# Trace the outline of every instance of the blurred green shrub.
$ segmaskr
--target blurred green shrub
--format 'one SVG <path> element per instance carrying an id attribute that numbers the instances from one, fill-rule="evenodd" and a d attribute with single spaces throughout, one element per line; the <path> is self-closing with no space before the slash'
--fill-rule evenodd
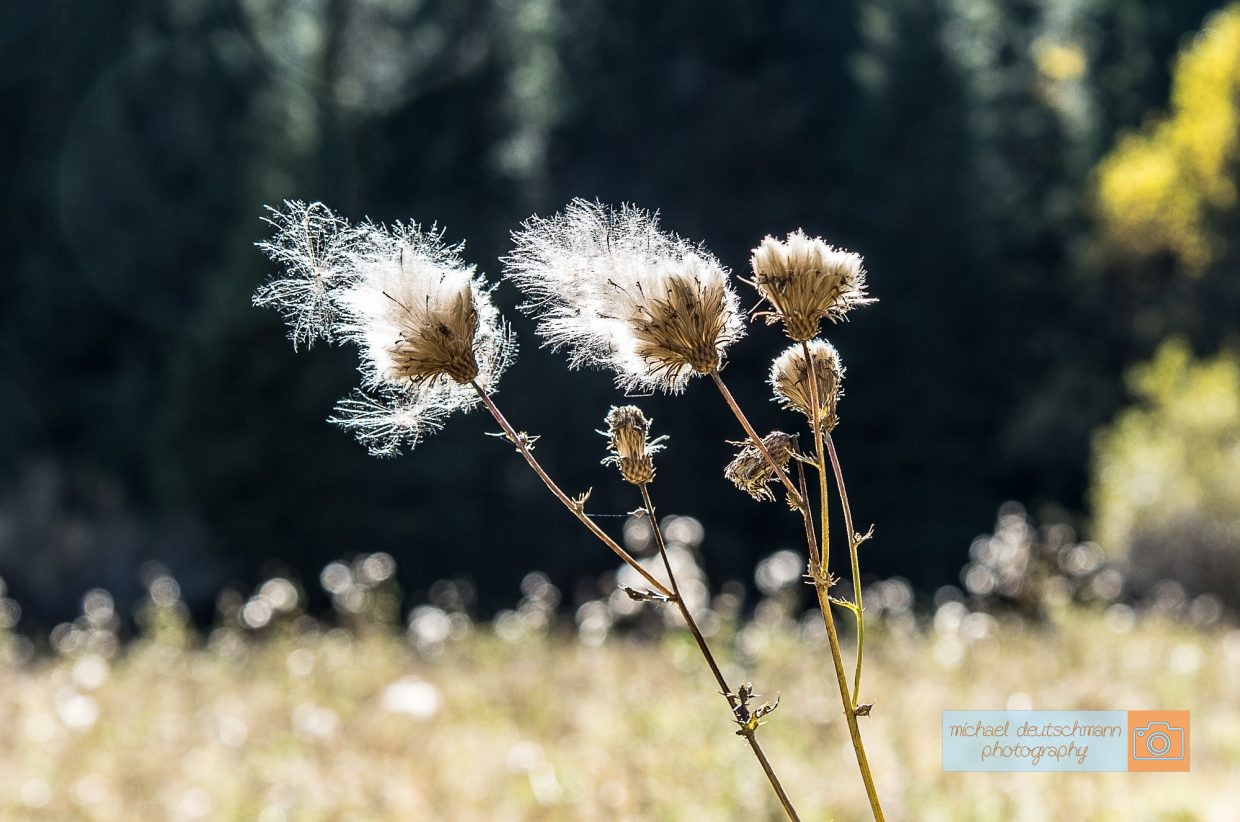
<path id="1" fill-rule="evenodd" d="M 1130 582 L 1138 592 L 1151 589 L 1163 580 L 1176 581 L 1190 594 L 1215 593 L 1233 608 L 1240 608 L 1240 355 L 1225 352 L 1211 359 L 1195 359 L 1184 341 L 1174 338 L 1164 343 L 1151 362 L 1133 369 L 1129 377 L 1130 387 L 1140 399 L 1095 436 L 1091 491 L 1095 537 L 1107 548 L 1128 562 Z"/>

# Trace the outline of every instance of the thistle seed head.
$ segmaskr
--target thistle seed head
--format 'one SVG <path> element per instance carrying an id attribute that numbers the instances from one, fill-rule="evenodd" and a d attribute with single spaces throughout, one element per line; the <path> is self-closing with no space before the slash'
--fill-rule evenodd
<path id="1" fill-rule="evenodd" d="M 445 375 L 459 384 L 466 384 L 479 375 L 479 368 L 474 350 L 474 341 L 478 323 L 478 316 L 471 288 L 465 286 L 439 312 L 432 312 L 428 308 L 408 309 L 401 307 L 405 314 L 405 328 L 390 349 L 389 379 L 419 381 Z"/>
<path id="2" fill-rule="evenodd" d="M 603 432 L 610 439 L 609 455 L 602 463 L 606 465 L 617 465 L 624 480 L 629 483 L 638 486 L 647 484 L 653 480 L 655 473 L 652 455 L 661 450 L 665 436 L 651 441 L 648 436 L 651 423 L 637 406 L 612 407 L 606 418 L 607 431 Z"/>
<path id="3" fill-rule="evenodd" d="M 342 302 L 349 307 L 358 322 L 353 329 L 375 380 L 393 383 L 435 382 L 447 378 L 458 384 L 467 384 L 480 373 L 475 349 L 479 320 L 472 268 L 441 268 L 432 261 L 411 255 L 375 261 L 365 280 L 357 282 L 342 295 Z"/>
<path id="4" fill-rule="evenodd" d="M 552 349 L 567 349 L 571 367 L 596 366 L 613 370 L 623 389 L 680 392 L 692 376 L 718 370 L 728 346 L 744 334 L 738 301 L 727 272 L 709 252 L 659 228 L 657 216 L 629 205 L 616 209 L 578 199 L 552 218 L 531 217 L 513 237 L 517 248 L 505 261 L 505 273 L 528 297 L 521 308 L 538 320 L 537 331 Z"/>
<path id="5" fill-rule="evenodd" d="M 331 421 L 352 432 L 377 455 L 393 454 L 441 427 L 443 418 L 455 410 L 470 408 L 479 401 L 471 382 L 491 392 L 516 351 L 512 334 L 491 301 L 489 285 L 459 257 L 461 246 L 445 246 L 441 230 L 423 231 L 418 224 L 377 225 L 368 221 L 354 227 L 321 204 L 288 203 L 268 221 L 278 230 L 274 239 L 260 246 L 287 268 L 287 276 L 273 280 L 256 293 L 255 303 L 277 305 L 289 321 L 294 342 L 318 337 L 356 343 L 361 353 L 362 389 L 340 403 Z"/>
<path id="6" fill-rule="evenodd" d="M 788 235 L 783 243 L 768 235 L 752 253 L 751 262 L 754 275 L 753 284 L 771 310 L 762 312 L 768 324 L 782 321 L 786 335 L 798 342 L 810 340 L 817 335 L 821 319 L 842 320 L 853 307 L 872 302 L 866 295 L 865 272 L 860 255 L 827 245 L 821 238 L 811 238 L 799 230 Z"/>
<path id="7" fill-rule="evenodd" d="M 752 441 L 732 442 L 739 447 L 738 453 L 726 467 L 723 475 L 737 487 L 757 500 L 773 500 L 774 496 L 769 486 L 771 482 L 778 481 L 775 471 L 760 449 Z M 793 453 L 792 436 L 779 431 L 775 431 L 762 438 L 763 446 L 783 472 Z"/>
<path id="8" fill-rule="evenodd" d="M 661 374 L 669 384 L 681 383 L 692 372 L 708 374 L 720 368 L 722 352 L 720 342 L 724 337 L 728 321 L 726 276 L 715 262 L 690 255 L 669 270 L 661 285 L 663 292 L 646 293 L 638 283 L 638 298 L 631 300 L 629 320 L 637 341 L 636 353 L 651 374 Z"/>
<path id="9" fill-rule="evenodd" d="M 814 422 L 810 369 L 801 344 L 793 344 L 773 362 L 770 373 L 770 383 L 775 393 L 775 398 L 783 407 L 799 411 Z M 819 410 L 817 419 L 827 433 L 838 425 L 837 404 L 843 393 L 842 383 L 844 372 L 838 353 L 830 344 L 820 340 L 812 340 L 807 344 L 816 379 Z"/>

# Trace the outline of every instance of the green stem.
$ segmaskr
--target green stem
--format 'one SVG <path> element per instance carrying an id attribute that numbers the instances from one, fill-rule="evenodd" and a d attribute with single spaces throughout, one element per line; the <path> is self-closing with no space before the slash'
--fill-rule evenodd
<path id="1" fill-rule="evenodd" d="M 821 565 L 824 573 L 829 573 L 829 555 L 830 549 L 829 526 L 829 506 L 827 481 L 824 467 L 826 462 L 823 449 L 823 440 L 821 427 L 820 400 L 814 362 L 806 342 L 801 342 L 802 349 L 807 365 L 812 407 L 814 412 L 811 418 L 811 425 L 816 451 L 816 466 L 818 470 L 819 502 L 821 537 Z"/>
<path id="2" fill-rule="evenodd" d="M 849 691 L 848 683 L 838 636 L 825 586 L 815 585 L 820 609 L 824 617 L 835 671 L 849 733 L 875 822 L 884 822 L 885 819 L 877 793 L 862 740 L 855 710 Z"/>
<path id="3" fill-rule="evenodd" d="M 865 629 L 863 601 L 860 579 L 858 549 L 860 543 L 856 534 L 841 466 L 831 435 L 827 433 L 825 437 L 827 448 L 834 472 L 842 506 L 847 537 L 849 544 L 857 624 L 857 637 L 856 668 L 854 680 L 853 697 L 855 703 L 861 701 L 859 696 L 864 652 Z"/>
<path id="4" fill-rule="evenodd" d="M 815 445 L 820 492 L 820 515 L 822 535 L 822 560 L 815 578 L 815 590 L 826 627 L 841 700 L 855 754 L 874 818 L 878 822 L 883 822 L 884 818 L 857 721 L 855 700 L 850 694 L 841 650 L 832 612 L 828 589 L 829 581 L 828 559 L 829 551 L 827 478 L 817 374 L 807 342 L 802 341 L 802 350 L 807 366 L 812 408 L 810 419 Z"/>

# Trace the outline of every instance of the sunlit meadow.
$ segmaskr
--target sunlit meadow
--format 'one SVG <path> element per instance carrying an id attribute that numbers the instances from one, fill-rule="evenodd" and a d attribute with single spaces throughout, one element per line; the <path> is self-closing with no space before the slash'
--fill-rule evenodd
<path id="1" fill-rule="evenodd" d="M 470 617 L 467 581 L 440 581 L 403 617 L 391 559 L 379 553 L 329 565 L 318 582 L 332 598 L 332 611 L 314 618 L 303 613 L 304 591 L 288 580 L 274 578 L 252 592 L 224 592 L 215 627 L 204 635 L 191 629 L 174 579 L 153 574 L 133 642 L 118 642 L 119 618 L 104 591 L 87 595 L 80 618 L 53 631 L 50 650 L 38 651 L 18 635 L 5 635 L 0 685 L 0 817 L 7 819 L 186 819 L 236 820 L 399 819 L 779 819 L 781 810 L 711 688 L 691 639 L 671 609 L 604 594 L 566 614 L 559 592 L 539 573 L 526 577 L 518 605 L 483 623 Z M 1068 573 L 1049 578 L 1037 595 L 1041 617 L 1021 616 L 992 598 L 946 588 L 931 602 L 917 603 L 901 579 L 877 582 L 865 592 L 874 626 L 870 696 L 876 705 L 865 729 L 890 818 L 928 820 L 1231 820 L 1240 804 L 1240 632 L 1210 599 L 1187 600 L 1171 589 L 1145 604 L 1075 604 L 1074 578 Z M 699 611 L 728 677 L 782 700 L 761 730 L 764 745 L 804 818 L 850 820 L 869 814 L 837 698 L 821 674 L 831 664 L 817 611 L 802 611 L 800 565 L 790 551 L 761 562 L 755 576 L 762 598 L 744 604 L 739 584 L 724 585 Z M 1192 774 L 944 774 L 940 768 L 940 710 L 951 707 L 1108 709 L 1175 706 L 1192 710 Z M 669 517 L 670 547 L 688 589 L 703 578 L 694 560 L 703 535 L 695 520 Z M 982 561 L 1004 551 L 1029 559 L 1032 542 L 1011 539 L 1011 513 L 972 567 L 974 582 L 1004 568 Z M 630 522 L 628 545 L 642 549 L 640 524 Z"/>

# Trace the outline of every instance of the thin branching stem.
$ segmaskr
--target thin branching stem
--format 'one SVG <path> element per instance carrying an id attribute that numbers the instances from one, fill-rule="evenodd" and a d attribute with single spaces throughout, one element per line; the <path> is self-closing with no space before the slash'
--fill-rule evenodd
<path id="1" fill-rule="evenodd" d="M 791 480 L 778 466 L 717 372 L 713 372 L 711 376 L 727 404 L 751 440 L 764 456 L 783 482 L 795 507 L 800 507 L 805 525 L 810 563 L 810 570 L 820 610 L 824 618 L 839 692 L 853 747 L 874 818 L 878 822 L 883 822 L 884 817 L 873 780 L 860 732 L 832 612 L 829 591 L 829 576 L 824 557 L 820 556 L 811 515 L 803 493 L 794 486 Z M 815 426 L 815 436 L 819 439 L 817 468 L 821 482 L 825 482 L 825 459 L 822 455 L 819 428 Z M 816 377 L 811 370 L 810 377 L 812 389 L 816 394 Z M 816 408 L 818 401 L 810 397 Z M 812 365 L 812 358 L 806 358 Z"/>
<path id="2" fill-rule="evenodd" d="M 491 398 L 477 383 L 472 382 L 473 387 L 506 436 L 548 488 L 591 532 L 624 561 L 640 573 L 653 589 L 676 604 L 734 713 L 739 703 L 736 695 L 728 685 L 704 637 L 683 600 L 671 567 L 661 529 L 658 524 L 646 486 L 641 486 L 644 507 L 654 528 L 659 549 L 671 587 L 671 591 L 657 580 L 629 554 L 596 525 L 584 512 L 581 505 L 570 498 L 555 484 L 529 449 L 528 438 L 518 433 L 508 421 Z M 753 731 L 742 727 L 744 736 L 757 758 L 789 818 L 795 822 L 799 822 L 799 818 Z"/>
<path id="3" fill-rule="evenodd" d="M 846 535 L 849 545 L 854 593 L 853 599 L 857 622 L 857 640 L 856 663 L 853 691 L 853 699 L 855 704 L 859 702 L 864 651 L 865 631 L 864 612 L 860 576 L 858 550 L 861 541 L 856 534 L 841 466 L 835 446 L 830 433 L 825 433 L 825 441 L 827 450 L 834 472 L 843 512 Z"/>
<path id="4" fill-rule="evenodd" d="M 555 497 L 601 541 L 622 560 L 641 575 L 653 590 L 665 597 L 671 598 L 675 595 L 651 574 L 634 558 L 599 527 L 584 511 L 583 500 L 574 500 L 564 493 L 545 471 L 529 449 L 527 436 L 518 433 L 508 421 L 484 389 L 475 381 L 471 381 L 471 385 L 506 436 Z"/>
<path id="5" fill-rule="evenodd" d="M 819 389 L 814 360 L 808 348 L 808 343 L 803 341 L 801 347 L 807 365 L 811 404 L 813 412 L 811 419 L 812 434 L 815 442 L 816 466 L 819 473 L 819 505 L 821 536 L 821 564 L 823 574 L 829 573 L 830 544 L 829 531 L 829 512 L 828 487 L 824 468 L 825 462 L 822 437 Z"/>
<path id="6" fill-rule="evenodd" d="M 809 579 L 817 585 L 819 577 L 823 576 L 820 572 L 821 566 L 817 540 L 816 536 L 812 528 L 812 520 L 807 531 L 807 548 L 809 559 Z M 797 459 L 798 487 L 803 498 L 808 498 L 808 489 L 804 464 L 803 460 Z"/>
<path id="7" fill-rule="evenodd" d="M 885 818 L 880 804 L 857 721 L 857 716 L 850 693 L 837 631 L 831 610 L 831 604 L 825 585 L 815 584 L 819 607 L 826 625 L 831 653 L 846 722 L 873 816 L 876 822 L 884 822 Z"/>
<path id="8" fill-rule="evenodd" d="M 822 536 L 822 556 L 819 574 L 815 574 L 815 588 L 820 608 L 825 622 L 843 708 L 859 768 L 875 820 L 883 822 L 884 818 L 858 725 L 855 700 L 850 694 L 837 632 L 834 621 L 828 589 L 829 581 L 828 561 L 829 557 L 828 505 L 826 460 L 823 448 L 824 442 L 817 377 L 813 358 L 806 342 L 802 342 L 802 350 L 807 364 L 811 398 L 811 426 L 815 444 L 820 494 L 820 512 Z M 856 617 L 860 620 L 859 609 Z"/>
<path id="9" fill-rule="evenodd" d="M 729 686 L 706 641 L 682 596 L 671 565 L 661 527 L 656 517 L 647 484 L 639 485 L 645 512 L 651 524 L 659 551 L 672 589 L 675 602 L 699 649 L 714 676 L 722 694 L 727 700 L 734 715 L 741 724 L 741 732 L 757 758 L 790 820 L 799 822 L 799 817 L 757 739 L 755 731 L 744 724 L 744 718 L 737 709 L 741 704 L 737 695 Z"/>

